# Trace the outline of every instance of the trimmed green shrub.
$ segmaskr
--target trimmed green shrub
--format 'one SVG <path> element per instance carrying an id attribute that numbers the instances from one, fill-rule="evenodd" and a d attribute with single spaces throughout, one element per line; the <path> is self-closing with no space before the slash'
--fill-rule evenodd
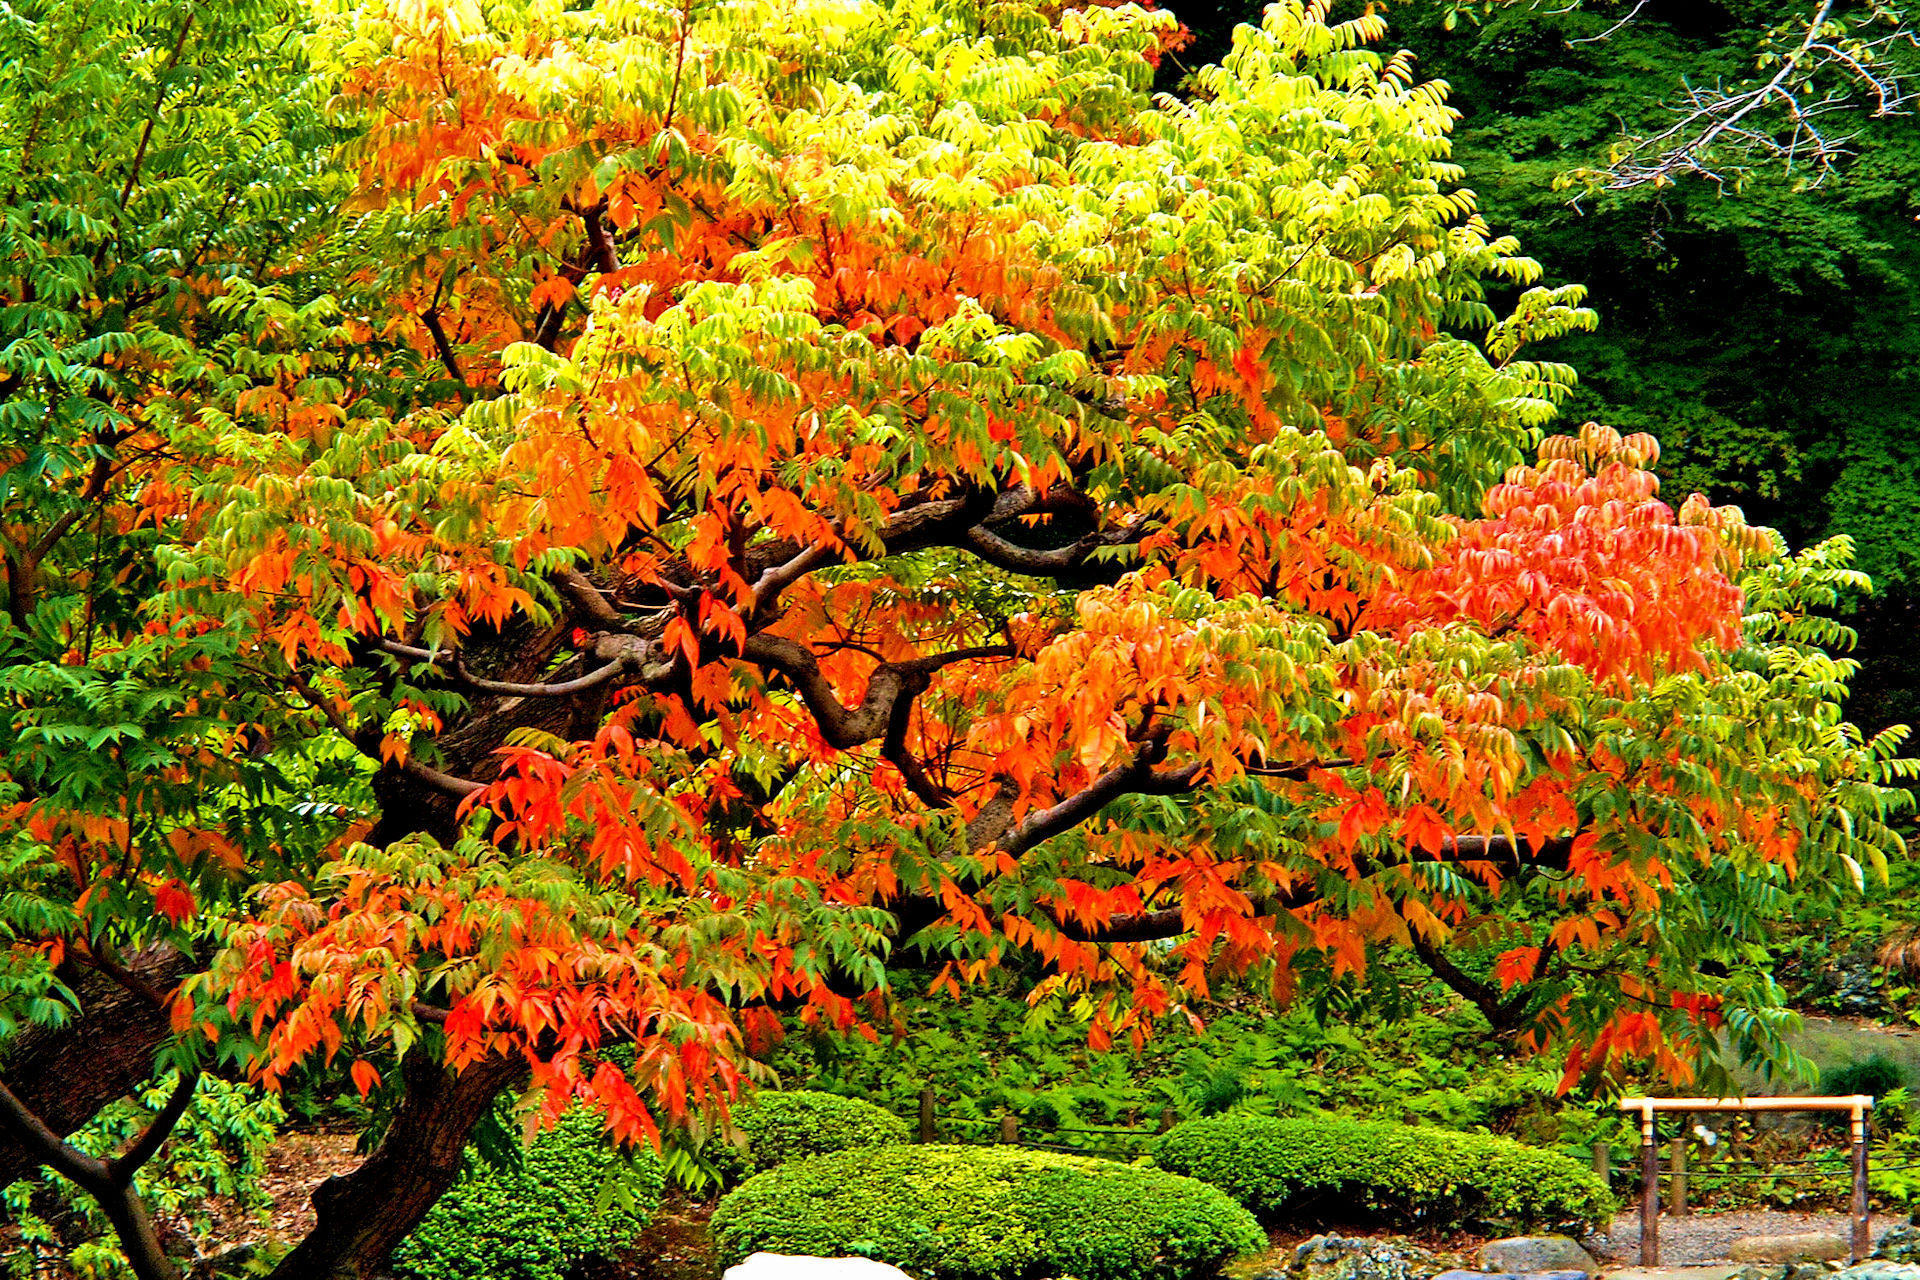
<path id="1" fill-rule="evenodd" d="M 1821 1072 L 1817 1088 L 1818 1093 L 1829 1096 L 1842 1096 L 1862 1094 L 1880 1097 L 1908 1085 L 1907 1072 L 1900 1064 L 1881 1053 L 1875 1053 L 1866 1059 L 1829 1067 Z"/>
<path id="2" fill-rule="evenodd" d="M 649 1150 L 628 1159 L 613 1146 L 596 1114 L 575 1110 L 527 1145 L 517 1168 L 492 1168 L 476 1161 L 391 1255 L 395 1272 L 419 1280 L 565 1280 L 588 1258 L 609 1256 L 632 1242 L 657 1205 L 664 1180 L 658 1158 Z M 621 1178 L 626 1193 L 605 1208 L 595 1206 L 602 1188 L 614 1177 Z"/>
<path id="3" fill-rule="evenodd" d="M 853 1253 L 884 1261 L 933 1280 L 1023 1280 L 1068 1274 L 1082 1280 L 1176 1280 L 1213 1275 L 1226 1259 L 1265 1247 L 1266 1239 L 1251 1215 L 1212 1187 L 1151 1168 L 1015 1148 L 915 1145 L 853 1149 L 793 1162 L 753 1178 L 722 1200 L 711 1224 L 724 1263 L 733 1263 L 756 1251 L 833 1256 Z"/>
<path id="4" fill-rule="evenodd" d="M 762 1092 L 736 1108 L 733 1114 L 738 1128 L 748 1140 L 747 1172 L 765 1171 L 792 1160 L 846 1149 L 906 1143 L 912 1136 L 908 1123 L 891 1112 L 866 1101 L 821 1091 Z"/>
<path id="5" fill-rule="evenodd" d="M 1152 1158 L 1161 1168 L 1215 1185 L 1265 1220 L 1314 1213 L 1317 1206 L 1334 1206 L 1343 1217 L 1365 1214 L 1398 1225 L 1508 1224 L 1531 1227 L 1583 1228 L 1612 1215 L 1611 1193 L 1591 1171 L 1567 1156 L 1493 1136 L 1387 1123 L 1328 1118 L 1300 1119 L 1224 1116 L 1180 1123 L 1153 1144 Z"/>

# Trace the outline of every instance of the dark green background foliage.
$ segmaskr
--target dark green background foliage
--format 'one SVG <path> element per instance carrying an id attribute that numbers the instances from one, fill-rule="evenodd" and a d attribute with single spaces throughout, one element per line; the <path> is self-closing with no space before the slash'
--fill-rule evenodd
<path id="1" fill-rule="evenodd" d="M 1647 136 L 1671 122 L 1687 86 L 1752 84 L 1774 29 L 1806 19 L 1815 6 L 1796 0 L 1653 0 L 1637 8 L 1631 0 L 1401 0 L 1387 6 L 1388 44 L 1415 52 L 1422 75 L 1447 82 L 1461 119 L 1454 154 L 1489 221 L 1546 266 L 1549 282 L 1583 282 L 1601 327 L 1557 340 L 1548 354 L 1575 366 L 1582 382 L 1563 417 L 1573 425 L 1590 418 L 1658 436 L 1670 499 L 1698 490 L 1780 530 L 1797 546 L 1847 533 L 1881 593 L 1855 616 L 1864 668 L 1850 711 L 1869 730 L 1920 719 L 1920 646 L 1913 643 L 1920 599 L 1920 261 L 1920 117 L 1908 112 L 1875 119 L 1865 98 L 1825 121 L 1830 136 L 1852 135 L 1849 158 L 1824 175 L 1809 166 L 1760 163 L 1723 145 L 1710 159 L 1725 182 L 1697 178 L 1602 192 L 1567 177 L 1606 164 L 1626 136 Z M 1234 24 L 1259 20 L 1258 0 L 1177 0 L 1169 6 L 1198 38 L 1162 69 L 1162 87 L 1226 51 Z M 1895 49 L 1894 68 L 1920 75 L 1920 50 Z M 1849 21 L 1864 7 L 1841 5 Z"/>
<path id="2" fill-rule="evenodd" d="M 1265 1219 L 1296 1219 L 1322 1213 L 1350 1220 L 1357 1209 L 1396 1225 L 1452 1226 L 1484 1223 L 1530 1227 L 1586 1227 L 1611 1216 L 1613 1199 L 1591 1172 L 1566 1156 L 1497 1137 L 1394 1124 L 1322 1118 L 1292 1120 L 1225 1115 L 1177 1125 L 1153 1146 L 1153 1159 L 1160 1167 L 1216 1185 Z"/>
<path id="3" fill-rule="evenodd" d="M 1463 116 L 1455 155 L 1493 224 L 1517 234 L 1553 277 L 1587 283 L 1602 326 L 1559 342 L 1554 354 L 1579 368 L 1582 387 L 1566 409 L 1571 421 L 1594 418 L 1659 437 L 1670 498 L 1699 490 L 1781 530 L 1795 546 L 1846 533 L 1858 543 L 1859 564 L 1885 593 L 1862 616 L 1865 671 L 1851 711 L 1869 729 L 1920 717 L 1920 672 L 1914 671 L 1910 629 L 1890 625 L 1920 598 L 1920 389 L 1912 373 L 1920 351 L 1920 133 L 1911 115 L 1872 122 L 1865 111 L 1832 122 L 1837 133 L 1859 130 L 1854 159 L 1813 186 L 1809 171 L 1756 166 L 1736 189 L 1695 178 L 1597 195 L 1555 185 L 1560 174 L 1604 161 L 1624 130 L 1649 133 L 1668 120 L 1684 85 L 1750 79 L 1765 30 L 1812 8 L 1798 3 L 1650 4 L 1635 21 L 1600 39 L 1632 6 L 1502 4 L 1445 30 L 1446 0 L 1416 0 L 1392 10 L 1393 38 L 1420 53 L 1423 73 L 1447 80 Z"/>
<path id="4" fill-rule="evenodd" d="M 628 1160 L 610 1144 L 596 1115 L 574 1111 L 552 1129 L 536 1136 L 518 1160 L 496 1168 L 477 1161 L 393 1254 L 397 1273 L 420 1280 L 566 1280 L 586 1258 L 608 1255 L 631 1243 L 657 1202 L 664 1182 L 658 1161 L 647 1152 Z M 619 1202 L 602 1205 L 609 1182 L 617 1182 L 626 1192 Z"/>
<path id="5" fill-rule="evenodd" d="M 913 1135 L 910 1126 L 895 1114 L 864 1100 L 811 1090 L 760 1093 L 734 1110 L 734 1120 L 748 1147 L 740 1172 L 768 1170 L 794 1159 L 853 1148 L 888 1145 L 910 1141 Z"/>
<path id="6" fill-rule="evenodd" d="M 1228 1109 L 1266 1115 L 1332 1111 L 1373 1118 L 1509 1133 L 1533 1143 L 1584 1151 L 1597 1127 L 1631 1141 L 1625 1121 L 1601 1100 L 1557 1098 L 1558 1064 L 1510 1053 L 1489 1035 L 1486 1022 L 1404 956 L 1381 959 L 1360 983 L 1318 987 L 1319 998 L 1281 1009 L 1264 1000 L 1229 996 L 1198 1031 L 1176 1024 L 1146 1043 L 1141 1053 L 1089 1051 L 1085 1026 L 1072 1001 L 1023 999 L 1015 974 L 996 987 L 970 989 L 962 1000 L 918 999 L 901 1002 L 895 1034 L 877 1040 L 796 1032 L 768 1060 L 782 1078 L 796 1085 L 871 1100 L 900 1116 L 914 1116 L 922 1088 L 934 1088 L 942 1139 L 988 1141 L 1009 1112 L 1019 1120 L 1022 1136 L 1130 1157 L 1142 1152 L 1166 1107 L 1183 1120 Z M 1112 1130 L 1137 1125 L 1138 1138 Z"/>
<path id="7" fill-rule="evenodd" d="M 799 1161 L 759 1175 L 724 1199 L 711 1222 L 724 1261 L 734 1262 L 758 1250 L 830 1256 L 859 1253 L 937 1280 L 1014 1280 L 1045 1275 L 1071 1275 L 1084 1280 L 1173 1280 L 1211 1275 L 1225 1259 L 1263 1247 L 1265 1239 L 1252 1217 L 1213 1187 L 1152 1169 L 1020 1149 L 928 1145 L 856 1149 Z"/>

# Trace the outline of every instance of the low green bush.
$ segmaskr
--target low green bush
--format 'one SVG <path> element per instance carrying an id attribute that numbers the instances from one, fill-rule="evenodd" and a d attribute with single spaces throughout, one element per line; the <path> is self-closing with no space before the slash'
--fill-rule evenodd
<path id="1" fill-rule="evenodd" d="M 1879 1097 L 1909 1085 L 1907 1072 L 1900 1064 L 1881 1053 L 1875 1053 L 1866 1059 L 1828 1067 L 1821 1072 L 1816 1090 L 1820 1094 L 1830 1096 L 1846 1096 L 1861 1094 Z"/>
<path id="2" fill-rule="evenodd" d="M 1155 1169 L 1014 1148 L 917 1145 L 852 1149 L 793 1162 L 754 1177 L 722 1200 L 711 1224 L 724 1263 L 736 1262 L 757 1250 L 823 1256 L 858 1254 L 893 1264 L 930 1280 L 1017 1280 L 1065 1274 L 1084 1280 L 1183 1280 L 1215 1274 L 1222 1262 L 1267 1243 L 1254 1218 L 1213 1187 Z"/>
<path id="3" fill-rule="evenodd" d="M 1492 1136 L 1388 1123 L 1326 1118 L 1302 1119 L 1225 1116 L 1180 1123 L 1153 1144 L 1152 1158 L 1159 1167 L 1215 1185 L 1266 1221 L 1288 1216 L 1367 1216 L 1398 1225 L 1458 1225 L 1477 1223 L 1560 1228 L 1584 1227 L 1611 1216 L 1612 1195 L 1593 1173 L 1568 1156 Z"/>
<path id="4" fill-rule="evenodd" d="M 893 1113 L 864 1100 L 811 1091 L 762 1092 L 734 1109 L 734 1121 L 748 1143 L 742 1174 L 767 1170 L 795 1159 L 847 1149 L 906 1143 L 912 1136 L 909 1124 Z"/>
<path id="5" fill-rule="evenodd" d="M 391 1256 L 395 1272 L 415 1280 L 567 1280 L 585 1259 L 610 1256 L 633 1241 L 657 1204 L 664 1180 L 659 1161 L 649 1150 L 628 1158 L 611 1143 L 597 1114 L 575 1110 L 530 1142 L 515 1167 L 491 1167 L 476 1160 Z M 616 1178 L 623 1193 L 605 1208 L 597 1205 L 603 1187 Z"/>

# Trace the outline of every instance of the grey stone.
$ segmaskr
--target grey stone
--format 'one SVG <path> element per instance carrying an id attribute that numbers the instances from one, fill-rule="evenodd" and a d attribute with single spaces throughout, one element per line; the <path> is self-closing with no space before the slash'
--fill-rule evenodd
<path id="1" fill-rule="evenodd" d="M 1892 1228 L 1883 1235 L 1870 1255 L 1870 1260 L 1882 1260 L 1899 1263 L 1920 1262 L 1920 1228 L 1910 1225 L 1901 1225 Z"/>
<path id="2" fill-rule="evenodd" d="M 1747 1263 L 1738 1267 L 1726 1280 L 1790 1280 L 1791 1266 L 1780 1263 Z"/>
<path id="3" fill-rule="evenodd" d="M 1479 1252 L 1479 1263 L 1485 1271 L 1495 1273 L 1526 1273 L 1556 1271 L 1574 1271 L 1590 1276 L 1599 1270 L 1598 1264 L 1576 1240 L 1566 1236 L 1547 1235 L 1509 1238 L 1487 1242 Z"/>
<path id="4" fill-rule="evenodd" d="M 1738 1263 L 1808 1263 L 1847 1258 L 1849 1254 L 1848 1242 L 1839 1236 L 1820 1233 L 1802 1233 L 1776 1236 L 1749 1236 L 1737 1238 L 1729 1244 L 1728 1257 Z"/>
<path id="5" fill-rule="evenodd" d="M 1847 1280 L 1920 1280 L 1920 1263 L 1870 1259 L 1834 1273 L 1836 1277 L 1843 1277 Z"/>
<path id="6" fill-rule="evenodd" d="M 749 1256 L 741 1263 L 726 1270 L 723 1280 L 912 1280 L 906 1273 L 888 1264 L 864 1258 L 844 1257 L 828 1258 L 760 1252 Z"/>
<path id="7" fill-rule="evenodd" d="M 1374 1239 L 1345 1237 L 1329 1234 L 1312 1238 L 1296 1248 L 1288 1273 L 1297 1280 L 1430 1280 L 1445 1268 L 1440 1259 L 1430 1252 L 1401 1239 Z"/>

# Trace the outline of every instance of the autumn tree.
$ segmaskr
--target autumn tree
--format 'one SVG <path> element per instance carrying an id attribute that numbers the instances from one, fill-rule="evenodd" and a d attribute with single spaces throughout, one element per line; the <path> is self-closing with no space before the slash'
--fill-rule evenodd
<path id="1" fill-rule="evenodd" d="M 77 282 L 47 326 L 126 325 L 98 350 L 57 335 L 78 408 L 18 398 L 17 429 L 79 442 L 60 488 L 7 490 L 9 545 L 73 549 L 12 572 L 8 856 L 31 909 L 11 909 L 6 1015 L 36 1038 L 0 1098 L 15 1161 L 70 1163 L 122 1209 L 128 1254 L 143 1277 L 171 1271 L 116 1161 L 80 1167 L 61 1135 L 126 1084 L 91 1072 L 48 1114 L 45 1065 L 80 1038 L 278 1081 L 332 1070 L 376 1101 L 384 1127 L 365 1165 L 315 1192 L 318 1224 L 275 1277 L 367 1275 L 453 1180 L 468 1133 L 505 1090 L 545 1118 L 585 1101 L 627 1142 L 723 1109 L 784 1015 L 846 1028 L 877 1017 L 903 958 L 953 993 L 1019 954 L 1083 1003 L 1093 1044 L 1143 1035 L 1229 979 L 1359 981 L 1379 948 L 1410 946 L 1517 1040 L 1566 1052 L 1569 1080 L 1632 1059 L 1683 1075 L 1723 1025 L 1742 1053 L 1766 1054 L 1778 997 L 1751 961 L 1785 891 L 1837 892 L 1892 854 L 1897 735 L 1866 743 L 1840 719 L 1844 635 L 1809 610 L 1860 585 L 1838 544 L 1795 556 L 1730 510 L 1659 500 L 1653 439 L 1596 426 L 1545 435 L 1573 373 L 1525 351 L 1592 318 L 1480 219 L 1447 150 L 1453 112 L 1404 58 L 1370 51 L 1384 24 L 1283 3 L 1181 102 L 1146 94 L 1173 20 L 1142 8 L 935 0 L 480 6 L 409 1 L 321 11 L 274 71 L 328 82 L 340 149 L 304 148 L 316 213 L 270 227 L 222 209 L 200 233 L 252 226 L 258 252 L 138 252 L 110 215 L 56 236 L 23 214 L 9 262 L 55 261 Z M 119 260 L 179 301 L 162 339 L 123 321 Z M 173 64 L 148 24 L 131 65 L 155 89 L 211 37 L 183 24 Z M 67 55 L 37 29 L 28 66 Z"/>

